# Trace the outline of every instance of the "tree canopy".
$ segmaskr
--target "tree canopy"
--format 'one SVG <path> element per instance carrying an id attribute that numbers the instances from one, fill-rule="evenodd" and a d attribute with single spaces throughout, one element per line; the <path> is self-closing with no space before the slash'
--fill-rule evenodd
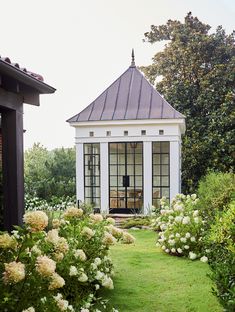
<path id="1" fill-rule="evenodd" d="M 26 193 L 30 196 L 36 196 L 42 199 L 50 200 L 53 197 L 58 197 L 75 196 L 75 148 L 59 148 L 49 151 L 38 143 L 33 145 L 33 147 L 25 152 L 25 187 Z"/>
<path id="2" fill-rule="evenodd" d="M 182 151 L 182 174 L 183 190 L 187 192 L 195 190 L 199 179 L 210 169 L 226 172 L 234 169 L 234 139 L 235 135 L 234 124 L 235 113 L 234 109 L 235 99 L 235 32 L 227 35 L 221 25 L 214 33 L 210 32 L 211 27 L 195 17 L 189 12 L 183 22 L 175 20 L 170 20 L 164 25 L 156 26 L 152 25 L 150 31 L 145 33 L 145 41 L 152 43 L 166 41 L 164 50 L 155 54 L 151 65 L 140 68 L 146 76 L 156 87 L 158 91 L 164 95 L 171 105 L 186 116 L 186 133 L 183 138 Z"/>

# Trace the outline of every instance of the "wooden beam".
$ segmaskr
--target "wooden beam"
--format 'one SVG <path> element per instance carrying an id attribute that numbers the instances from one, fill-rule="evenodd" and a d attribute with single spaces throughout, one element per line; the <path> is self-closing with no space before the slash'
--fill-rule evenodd
<path id="1" fill-rule="evenodd" d="M 23 166 L 23 104 L 20 105 L 15 103 L 18 107 L 18 110 L 10 110 L 2 111 L 2 128 L 3 150 L 3 185 L 4 207 L 4 228 L 9 231 L 12 230 L 12 225 L 18 225 L 22 224 L 22 218 L 24 211 L 24 189 Z"/>
<path id="2" fill-rule="evenodd" d="M 17 94 L 5 91 L 4 89 L 0 88 L 0 110 L 5 109 L 9 109 L 21 111 L 23 112 L 23 108 L 22 103 L 23 103 L 23 99 L 22 95 Z"/>

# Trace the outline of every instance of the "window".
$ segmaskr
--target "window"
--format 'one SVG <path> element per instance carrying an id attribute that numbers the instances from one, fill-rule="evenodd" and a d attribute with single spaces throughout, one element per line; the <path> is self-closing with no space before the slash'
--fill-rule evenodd
<path id="1" fill-rule="evenodd" d="M 141 135 L 146 135 L 146 130 L 141 130 Z"/>
<path id="2" fill-rule="evenodd" d="M 94 132 L 92 131 L 90 131 L 89 134 L 90 137 L 93 137 L 94 136 Z"/>
<path id="3" fill-rule="evenodd" d="M 88 144 L 84 144 L 84 174 L 85 198 L 85 202 L 86 204 L 90 204 L 95 208 L 100 208 L 100 144 L 98 143 L 86 143 Z"/>
<path id="4" fill-rule="evenodd" d="M 124 136 L 128 136 L 128 131 L 125 130 L 124 132 Z"/>
<path id="5" fill-rule="evenodd" d="M 111 131 L 106 131 L 106 136 L 111 136 Z"/>
<path id="6" fill-rule="evenodd" d="M 163 196 L 167 198 L 169 201 L 170 195 L 170 159 L 169 146 L 169 142 L 153 142 L 152 145 L 152 167 L 153 165 L 152 174 L 152 179 L 153 184 L 152 195 L 152 201 L 154 206 L 156 207 L 160 207 L 160 200 Z"/>
<path id="7" fill-rule="evenodd" d="M 164 130 L 159 130 L 159 135 L 164 135 Z"/>

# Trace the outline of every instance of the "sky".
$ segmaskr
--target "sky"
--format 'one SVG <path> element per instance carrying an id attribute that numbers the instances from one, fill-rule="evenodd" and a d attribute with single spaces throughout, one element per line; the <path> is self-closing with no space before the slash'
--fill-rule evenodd
<path id="1" fill-rule="evenodd" d="M 58 90 L 53 94 L 40 96 L 40 107 L 24 104 L 24 145 L 25 149 L 32 147 L 34 143 L 38 142 L 49 149 L 74 146 L 75 130 L 65 121 L 79 112 L 88 105 L 131 65 L 131 49 L 135 48 L 135 59 L 138 66 L 151 64 L 151 60 L 155 53 L 163 49 L 164 43 L 151 44 L 143 42 L 144 33 L 150 30 L 150 25 L 158 25 L 165 24 L 168 19 L 176 19 L 182 21 L 186 15 L 190 11 L 202 21 L 212 26 L 212 32 L 219 25 L 223 26 L 227 33 L 231 33 L 235 26 L 235 0 L 65 0 L 0 0 L 0 27 L 1 31 L 0 48 L 0 55 L 9 57 L 12 62 L 16 62 L 29 70 L 42 75 L 46 82 Z"/>

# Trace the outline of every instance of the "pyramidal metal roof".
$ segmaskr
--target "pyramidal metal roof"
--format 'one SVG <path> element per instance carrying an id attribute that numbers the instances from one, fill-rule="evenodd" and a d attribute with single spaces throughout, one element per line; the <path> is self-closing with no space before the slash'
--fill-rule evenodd
<path id="1" fill-rule="evenodd" d="M 153 119 L 181 119 L 186 117 L 180 113 L 171 106 L 155 88 L 151 85 L 140 71 L 136 68 L 133 57 L 131 66 L 98 97 L 82 111 L 66 121 L 70 123 L 93 121 L 128 120 Z"/>

